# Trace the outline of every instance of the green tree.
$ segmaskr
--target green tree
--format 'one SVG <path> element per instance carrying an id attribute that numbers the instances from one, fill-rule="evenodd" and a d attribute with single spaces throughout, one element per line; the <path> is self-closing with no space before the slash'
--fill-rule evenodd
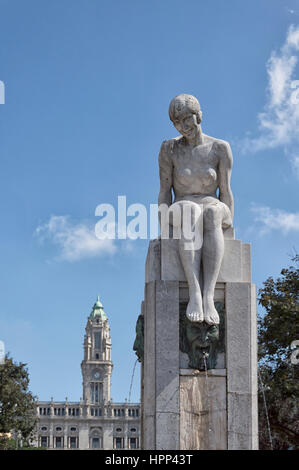
<path id="1" fill-rule="evenodd" d="M 265 313 L 259 317 L 259 330 L 258 334 L 259 350 L 259 373 L 260 377 L 259 398 L 259 433 L 260 449 L 299 449 L 298 394 L 298 366 L 292 359 L 292 353 L 291 346 L 292 342 L 299 339 L 298 322 L 299 307 L 298 303 L 299 293 L 299 273 L 298 266 L 299 258 L 297 254 L 292 260 L 295 264 L 281 271 L 281 276 L 275 280 L 271 277 L 264 282 L 264 287 L 259 290 L 259 304 L 264 307 Z M 268 418 L 264 405 L 263 388 L 268 410 Z M 272 444 L 270 440 L 268 424 L 270 424 Z"/>
<path id="2" fill-rule="evenodd" d="M 29 385 L 29 375 L 24 363 L 15 363 L 10 357 L 6 356 L 3 364 L 0 364 L 0 448 L 8 449 L 16 447 L 16 442 L 8 438 L 7 434 L 12 433 L 22 440 L 24 446 L 30 445 L 30 440 L 32 439 L 37 420 L 36 419 L 36 408 L 35 401 L 36 399 L 28 389 Z"/>

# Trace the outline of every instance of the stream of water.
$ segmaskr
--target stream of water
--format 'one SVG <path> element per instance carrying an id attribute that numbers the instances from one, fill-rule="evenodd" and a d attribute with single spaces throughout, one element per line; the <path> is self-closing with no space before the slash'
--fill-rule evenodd
<path id="1" fill-rule="evenodd" d="M 265 394 L 263 382 L 261 376 L 259 369 L 258 370 L 258 375 L 261 387 L 261 391 L 262 391 L 264 405 L 266 417 L 268 431 L 271 450 L 273 450 L 273 446 L 271 430 L 269 418 L 268 411 Z"/>
<path id="2" fill-rule="evenodd" d="M 133 383 L 134 376 L 136 367 L 138 360 L 137 358 L 134 364 L 132 374 L 130 386 L 129 393 L 128 403 L 130 403 L 131 398 L 131 394 Z"/>

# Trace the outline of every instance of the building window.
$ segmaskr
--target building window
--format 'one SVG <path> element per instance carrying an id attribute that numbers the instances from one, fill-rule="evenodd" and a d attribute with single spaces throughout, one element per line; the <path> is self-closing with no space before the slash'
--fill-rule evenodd
<path id="1" fill-rule="evenodd" d="M 139 415 L 139 409 L 132 409 L 134 408 L 128 410 L 128 412 L 129 416 L 132 417 L 138 417 Z"/>
<path id="2" fill-rule="evenodd" d="M 69 447 L 72 449 L 78 448 L 77 439 L 77 437 L 70 437 L 69 440 Z"/>
<path id="3" fill-rule="evenodd" d="M 76 427 L 72 427 L 71 426 L 70 431 L 74 432 L 78 430 L 77 429 Z"/>
<path id="4" fill-rule="evenodd" d="M 100 448 L 100 438 L 98 437 L 92 437 L 92 448 L 95 449 Z"/>
<path id="5" fill-rule="evenodd" d="M 62 431 L 62 428 L 60 427 L 56 427 L 56 431 L 59 431 L 57 432 Z"/>
<path id="6" fill-rule="evenodd" d="M 62 442 L 62 437 L 57 437 L 59 436 L 55 437 L 55 448 L 62 448 L 62 444 L 63 440 Z"/>
<path id="7" fill-rule="evenodd" d="M 102 409 L 100 408 L 91 408 L 91 416 L 102 416 Z"/>
<path id="8" fill-rule="evenodd" d="M 137 447 L 137 439 L 135 438 L 130 438 L 129 441 L 130 449 L 136 449 Z"/>
<path id="9" fill-rule="evenodd" d="M 94 382 L 90 383 L 90 389 L 91 403 L 101 403 L 103 399 L 103 384 L 101 383 Z"/>
<path id="10" fill-rule="evenodd" d="M 47 431 L 47 427 L 44 426 L 42 427 L 41 428 L 42 431 Z"/>
<path id="11" fill-rule="evenodd" d="M 48 446 L 48 440 L 47 436 L 41 436 L 41 447 L 43 448 L 47 448 Z"/>
<path id="12" fill-rule="evenodd" d="M 68 415 L 71 416 L 79 416 L 79 408 L 69 408 L 68 411 Z"/>
<path id="13" fill-rule="evenodd" d="M 116 428 L 116 432 L 121 432 L 123 430 L 120 428 Z"/>
<path id="14" fill-rule="evenodd" d="M 100 359 L 99 358 L 99 354 L 97 352 L 95 355 L 96 360 Z"/>
<path id="15" fill-rule="evenodd" d="M 100 350 L 101 348 L 101 334 L 100 332 L 96 332 L 95 334 L 94 332 L 94 346 L 96 350 Z"/>
<path id="16" fill-rule="evenodd" d="M 131 427 L 130 432 L 136 432 L 136 428 L 132 428 Z"/>
<path id="17" fill-rule="evenodd" d="M 122 443 L 123 439 L 118 437 L 117 437 L 113 440 L 115 441 L 114 444 L 114 448 L 117 449 L 122 449 L 123 447 Z"/>

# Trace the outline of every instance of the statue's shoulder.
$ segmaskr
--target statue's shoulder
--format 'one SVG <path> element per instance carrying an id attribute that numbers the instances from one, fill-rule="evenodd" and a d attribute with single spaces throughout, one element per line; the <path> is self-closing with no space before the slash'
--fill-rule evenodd
<path id="1" fill-rule="evenodd" d="M 177 136 L 179 137 L 171 138 L 173 139 L 163 141 L 161 147 L 161 153 L 163 153 L 169 157 L 173 156 L 172 155 L 175 151 L 181 144 L 181 142 L 183 138 L 182 136 Z"/>
<path id="2" fill-rule="evenodd" d="M 221 149 L 225 150 L 230 149 L 230 146 L 228 142 L 224 140 L 210 136 L 206 135 L 204 135 L 205 142 L 213 144 L 213 148 L 221 150 Z"/>
<path id="3" fill-rule="evenodd" d="M 233 158 L 231 150 L 230 145 L 227 141 L 207 136 L 206 135 L 205 140 L 208 141 L 206 137 L 209 139 L 212 144 L 212 151 L 217 155 L 219 164 L 221 164 L 221 167 L 227 168 L 231 168 L 233 164 Z"/>

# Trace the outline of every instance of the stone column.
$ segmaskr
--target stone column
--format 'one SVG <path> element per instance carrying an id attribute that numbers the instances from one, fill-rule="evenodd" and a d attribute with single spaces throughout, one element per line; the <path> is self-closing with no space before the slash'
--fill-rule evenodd
<path id="1" fill-rule="evenodd" d="M 175 281 L 153 281 L 146 284 L 145 305 L 145 328 L 144 387 L 143 399 L 144 403 L 143 425 L 144 429 L 144 449 L 179 449 L 179 320 L 179 283 Z"/>
<path id="2" fill-rule="evenodd" d="M 257 347 L 256 308 L 256 293 L 255 286 L 247 282 L 226 283 L 226 347 L 227 369 L 227 395 L 228 417 L 228 448 L 234 450 L 249 450 L 258 448 L 258 420 L 257 397 Z"/>

